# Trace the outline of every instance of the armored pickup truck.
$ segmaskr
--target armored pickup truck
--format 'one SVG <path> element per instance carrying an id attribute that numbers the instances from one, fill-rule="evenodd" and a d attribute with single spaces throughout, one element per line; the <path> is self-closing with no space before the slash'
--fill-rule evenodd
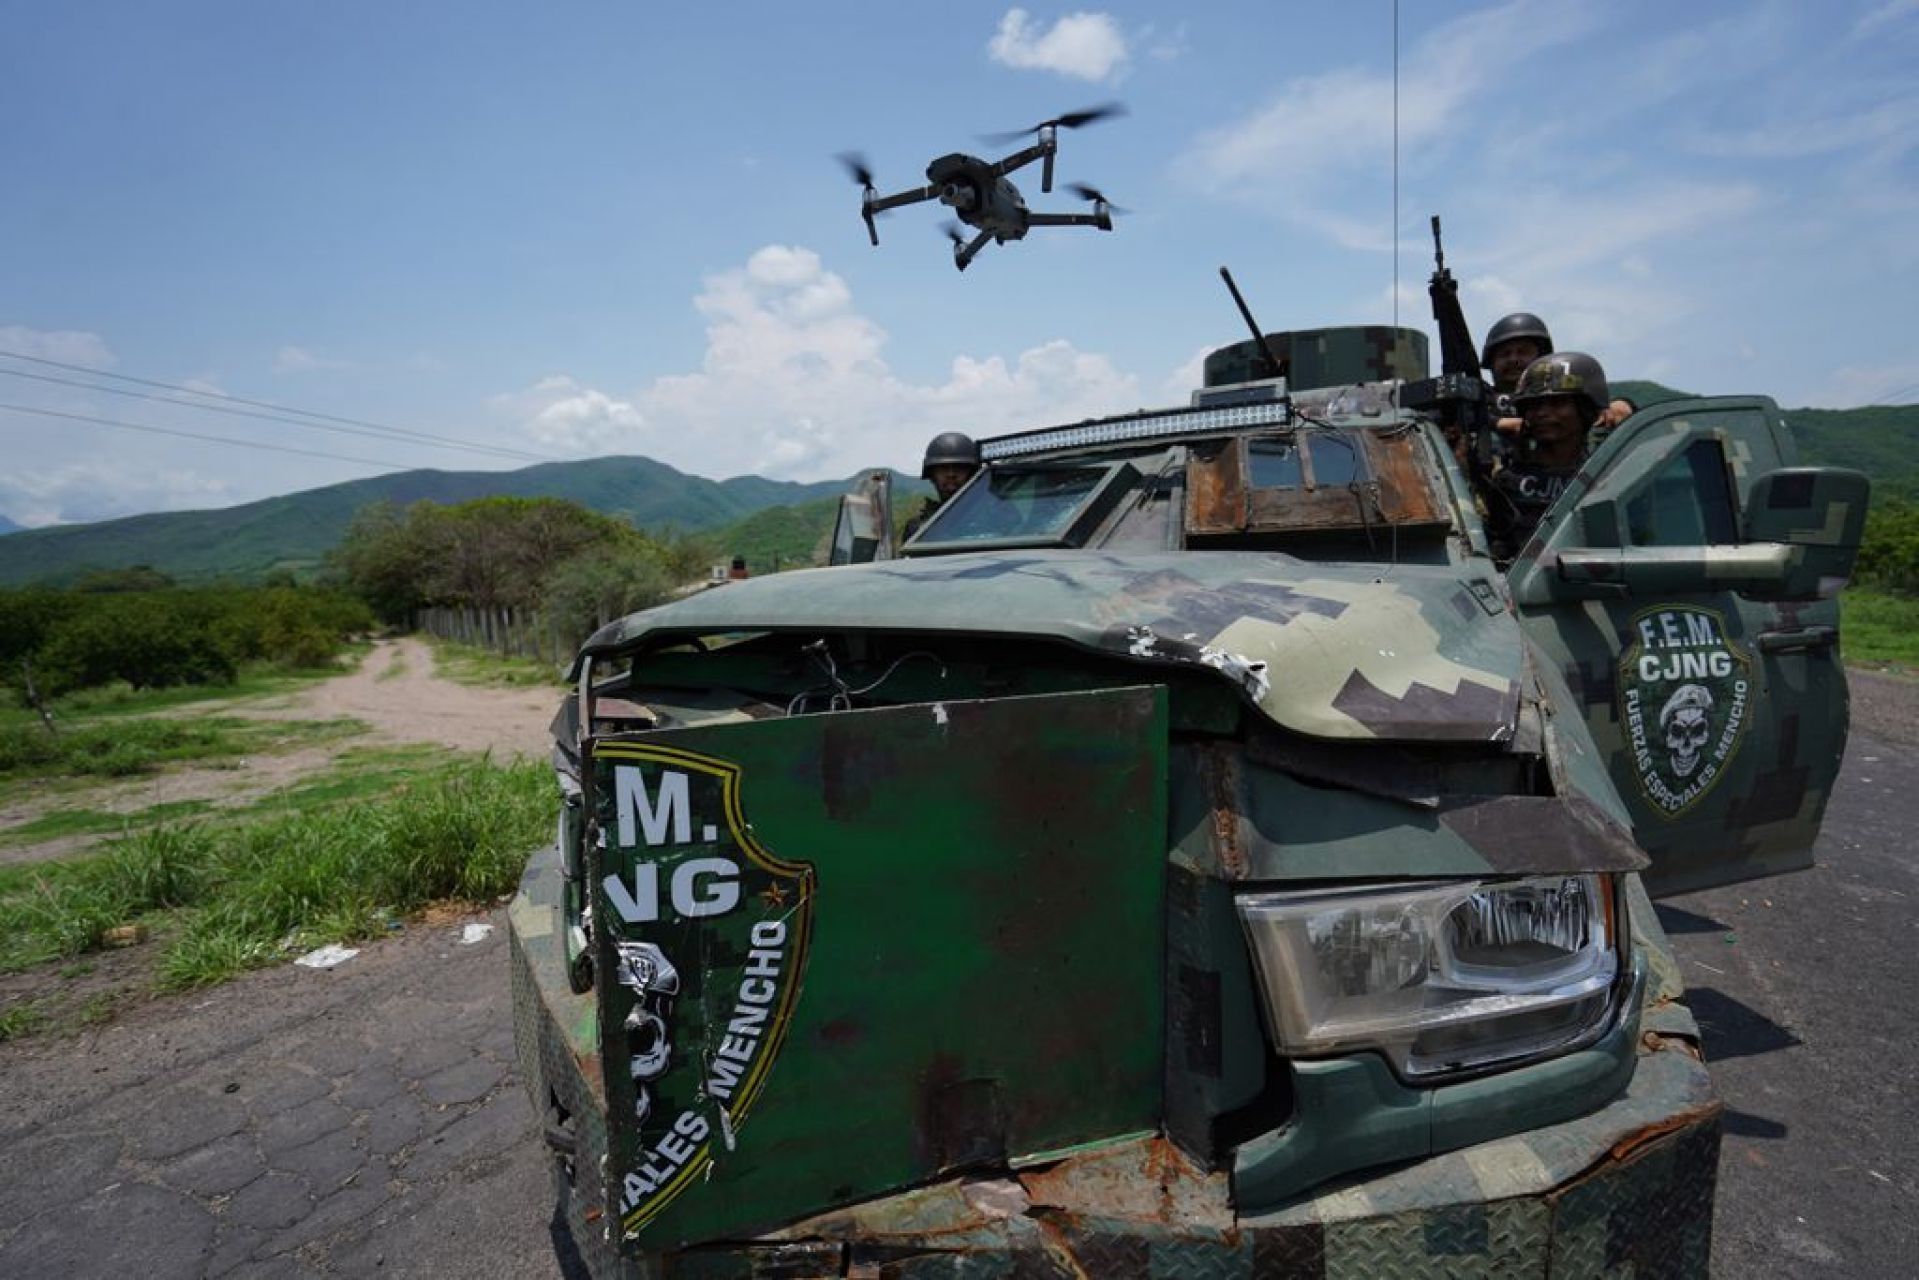
<path id="1" fill-rule="evenodd" d="M 1444 408 L 1476 390 L 1427 373 L 1421 333 L 1373 326 L 1280 334 L 1290 377 L 1249 378 L 1250 342 L 1216 351 L 1192 404 L 986 438 L 981 470 L 901 547 L 882 474 L 844 503 L 831 566 L 728 583 L 616 621 L 583 646 L 555 726 L 557 840 L 532 858 L 510 913 L 518 1051 L 556 1168 L 556 1218 L 594 1274 L 647 1276 L 1648 1275 L 1706 1271 L 1721 1114 L 1653 897 L 1806 867 L 1848 732 L 1836 594 L 1850 573 L 1868 498 L 1862 475 L 1800 465 L 1782 413 L 1766 398 L 1684 399 L 1643 409 L 1610 434 L 1504 572 L 1491 561 L 1474 498 L 1438 426 Z"/>

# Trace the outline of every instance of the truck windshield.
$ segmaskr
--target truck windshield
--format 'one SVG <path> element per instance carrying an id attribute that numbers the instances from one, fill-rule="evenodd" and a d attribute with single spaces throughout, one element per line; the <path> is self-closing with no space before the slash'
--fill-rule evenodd
<path id="1" fill-rule="evenodd" d="M 996 468 L 958 494 L 939 511 L 919 540 L 940 543 L 1018 538 L 1044 542 L 1066 538 L 1077 515 L 1115 470 L 1109 465 L 1084 466 Z"/>

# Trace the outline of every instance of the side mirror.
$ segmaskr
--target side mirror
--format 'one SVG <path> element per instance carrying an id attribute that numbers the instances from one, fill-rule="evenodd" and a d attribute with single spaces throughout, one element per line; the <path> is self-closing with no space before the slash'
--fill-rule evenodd
<path id="1" fill-rule="evenodd" d="M 1522 605 L 1561 599 L 1612 598 L 1729 590 L 1762 600 L 1808 600 L 1834 597 L 1850 578 L 1863 533 L 1871 482 L 1860 472 L 1837 468 L 1786 468 L 1763 474 L 1751 485 L 1738 544 L 1635 547 L 1611 545 L 1562 548 L 1515 590 Z M 1616 503 L 1594 502 L 1599 524 L 1611 531 L 1617 519 Z"/>
<path id="2" fill-rule="evenodd" d="M 1746 542 L 1780 544 L 1791 550 L 1784 579 L 1777 589 L 1756 590 L 1749 594 L 1768 599 L 1832 598 L 1850 580 L 1863 535 L 1870 494 L 1870 480 L 1859 471 L 1837 468 L 1788 468 L 1766 473 L 1754 481 L 1746 504 L 1743 537 Z"/>
<path id="3" fill-rule="evenodd" d="M 890 486 L 892 474 L 884 468 L 863 475 L 851 491 L 842 497 L 829 551 L 829 564 L 836 565 L 891 559 L 895 554 Z"/>

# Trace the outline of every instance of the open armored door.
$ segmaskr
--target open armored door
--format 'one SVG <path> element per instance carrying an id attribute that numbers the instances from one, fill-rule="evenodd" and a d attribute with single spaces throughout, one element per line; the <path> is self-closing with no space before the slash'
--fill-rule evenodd
<path id="1" fill-rule="evenodd" d="M 1854 471 L 1793 467 L 1793 444 L 1771 400 L 1744 398 L 1675 401 L 1635 414 L 1586 466 L 1510 570 L 1510 581 L 1526 632 L 1572 688 L 1653 865 L 1644 875 L 1654 895 L 1677 893 L 1807 867 L 1847 736 L 1847 693 L 1838 648 L 1838 589 L 1850 573 L 1863 529 L 1868 483 Z"/>
<path id="2" fill-rule="evenodd" d="M 607 1200 L 627 1249 L 650 1252 L 734 1239 L 972 1166 L 994 1167 L 1156 1127 L 1160 1115 L 1167 712 L 1164 689 L 1142 688 L 854 711 L 602 737 L 589 742 L 588 807 L 601 1056 L 608 1121 Z"/>
<path id="3" fill-rule="evenodd" d="M 828 563 L 834 565 L 893 559 L 895 548 L 891 496 L 891 473 L 883 468 L 864 474 L 841 499 L 829 547 Z"/>

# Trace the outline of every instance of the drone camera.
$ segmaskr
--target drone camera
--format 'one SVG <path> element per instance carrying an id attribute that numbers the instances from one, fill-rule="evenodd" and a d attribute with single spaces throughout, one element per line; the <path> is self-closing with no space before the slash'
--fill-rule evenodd
<path id="1" fill-rule="evenodd" d="M 942 188 L 940 200 L 960 212 L 965 212 L 974 208 L 978 203 L 975 191 L 968 185 L 961 183 L 948 183 Z"/>
<path id="2" fill-rule="evenodd" d="M 1069 183 L 1069 189 L 1095 204 L 1092 212 L 1031 211 L 1008 175 L 1036 161 L 1042 161 L 1042 191 L 1052 193 L 1058 132 L 1124 113 L 1122 105 L 1113 103 L 1073 112 L 988 140 L 1006 143 L 1029 135 L 1034 141 L 995 161 L 959 152 L 938 157 L 926 167 L 927 184 L 882 195 L 874 187 L 872 168 L 859 152 L 842 153 L 838 159 L 862 190 L 862 215 L 872 244 L 877 245 L 876 215 L 916 202 L 937 201 L 952 209 L 960 221 L 947 226 L 957 269 L 964 271 L 982 247 L 990 243 L 1002 245 L 1024 238 L 1031 227 L 1090 226 L 1111 231 L 1113 214 L 1124 211 L 1109 206 L 1096 190 Z M 960 222 L 975 232 L 970 241 L 960 232 Z"/>

